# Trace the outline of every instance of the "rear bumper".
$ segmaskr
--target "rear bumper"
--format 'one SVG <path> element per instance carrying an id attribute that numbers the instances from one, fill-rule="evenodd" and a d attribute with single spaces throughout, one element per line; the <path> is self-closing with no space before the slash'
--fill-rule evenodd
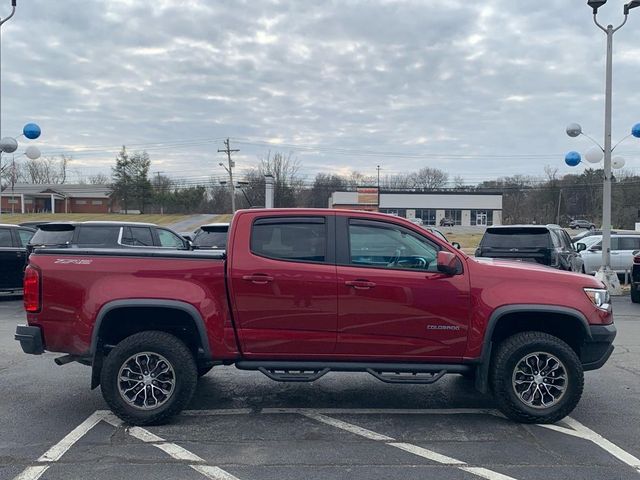
<path id="1" fill-rule="evenodd" d="M 594 370 L 601 368 L 609 358 L 614 350 L 613 341 L 618 331 L 613 323 L 609 325 L 590 325 L 590 332 L 591 338 L 586 340 L 581 350 L 580 360 L 585 371 Z"/>
<path id="2" fill-rule="evenodd" d="M 16 326 L 15 340 L 19 341 L 22 349 L 24 353 L 38 355 L 42 354 L 44 351 L 44 346 L 42 338 L 42 333 L 40 327 L 21 325 Z"/>

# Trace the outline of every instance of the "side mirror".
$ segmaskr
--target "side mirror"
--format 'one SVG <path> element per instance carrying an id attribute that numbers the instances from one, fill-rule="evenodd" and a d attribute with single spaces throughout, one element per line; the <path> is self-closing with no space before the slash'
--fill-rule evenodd
<path id="1" fill-rule="evenodd" d="M 456 255 L 450 252 L 446 251 L 439 251 L 437 255 L 437 268 L 439 272 L 449 275 L 455 275 L 459 273 L 461 269 L 461 265 L 459 260 Z"/>
<path id="2" fill-rule="evenodd" d="M 457 249 L 461 249 L 461 247 L 460 243 L 453 241 L 455 242 L 451 242 L 451 245 L 455 247 Z"/>
<path id="3" fill-rule="evenodd" d="M 577 252 L 580 252 L 586 250 L 587 247 L 586 246 L 584 243 L 579 242 L 576 244 L 576 248 Z"/>

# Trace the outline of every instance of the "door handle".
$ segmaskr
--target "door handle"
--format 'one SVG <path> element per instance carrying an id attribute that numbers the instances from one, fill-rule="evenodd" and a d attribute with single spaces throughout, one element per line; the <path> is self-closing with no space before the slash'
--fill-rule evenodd
<path id="1" fill-rule="evenodd" d="M 372 282 L 365 280 L 355 280 L 351 281 L 345 281 L 345 285 L 357 289 L 362 289 L 360 290 L 369 289 L 374 287 L 377 285 L 373 282 Z"/>
<path id="2" fill-rule="evenodd" d="M 251 275 L 246 275 L 242 276 L 242 279 L 257 284 L 263 285 L 268 283 L 274 280 L 274 277 L 266 275 L 267 274 L 253 274 Z"/>

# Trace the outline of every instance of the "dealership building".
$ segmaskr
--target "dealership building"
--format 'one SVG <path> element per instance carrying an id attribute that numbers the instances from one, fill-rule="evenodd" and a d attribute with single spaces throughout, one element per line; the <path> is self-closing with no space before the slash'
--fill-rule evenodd
<path id="1" fill-rule="evenodd" d="M 374 187 L 362 187 L 354 191 L 333 192 L 329 199 L 329 208 L 365 210 L 391 214 L 410 219 L 420 218 L 425 225 L 439 225 L 442 219 L 451 219 L 455 225 L 468 226 L 486 226 L 502 224 L 502 192 L 469 192 L 453 191 L 407 192 L 378 190 Z"/>

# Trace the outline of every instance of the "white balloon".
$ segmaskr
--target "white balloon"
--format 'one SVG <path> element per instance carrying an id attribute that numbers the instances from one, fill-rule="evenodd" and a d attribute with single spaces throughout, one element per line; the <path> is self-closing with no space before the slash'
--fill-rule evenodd
<path id="1" fill-rule="evenodd" d="M 18 147 L 18 143 L 17 142 L 14 138 L 10 137 L 5 137 L 0 140 L 0 150 L 6 153 L 12 153 L 16 151 Z"/>
<path id="2" fill-rule="evenodd" d="M 601 148 L 595 146 L 591 148 L 585 153 L 585 157 L 588 162 L 593 163 L 599 163 L 603 158 L 604 154 Z"/>
<path id="3" fill-rule="evenodd" d="M 30 146 L 25 150 L 25 154 L 29 159 L 34 160 L 38 159 L 41 155 L 41 154 L 40 150 L 36 147 L 34 146 Z"/>
<path id="4" fill-rule="evenodd" d="M 624 158 L 617 156 L 619 157 L 614 157 L 612 160 L 612 168 L 615 169 L 620 169 L 624 167 L 626 162 Z"/>

